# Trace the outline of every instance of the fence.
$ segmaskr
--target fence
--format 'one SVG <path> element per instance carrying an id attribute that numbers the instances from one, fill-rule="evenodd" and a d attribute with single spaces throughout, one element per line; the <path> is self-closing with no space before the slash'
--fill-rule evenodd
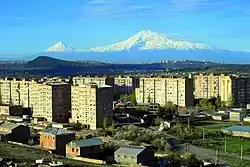
<path id="1" fill-rule="evenodd" d="M 73 157 L 69 159 L 71 159 L 85 162 L 96 164 L 101 164 L 99 165 L 103 164 L 106 164 L 106 162 L 102 160 L 93 159 L 81 157 Z"/>

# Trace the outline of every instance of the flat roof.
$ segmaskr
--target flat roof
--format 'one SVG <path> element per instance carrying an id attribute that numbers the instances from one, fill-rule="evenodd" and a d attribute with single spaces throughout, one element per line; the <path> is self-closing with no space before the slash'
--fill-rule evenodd
<path id="1" fill-rule="evenodd" d="M 112 86 L 104 84 L 90 83 L 85 83 L 83 84 L 77 84 L 74 86 L 97 86 L 99 88 L 112 88 Z"/>
<path id="2" fill-rule="evenodd" d="M 14 123 L 7 122 L 3 122 L 5 123 L 0 124 L 0 128 L 3 128 L 11 130 L 19 126 L 23 126 L 22 125 Z"/>
<path id="3" fill-rule="evenodd" d="M 42 131 L 39 133 L 44 133 L 54 135 L 62 135 L 71 134 L 75 134 L 75 132 L 67 130 L 61 128 L 57 128 L 53 127 L 51 128 L 49 128 Z"/>
<path id="4" fill-rule="evenodd" d="M 238 125 L 234 125 L 232 126 L 221 130 L 236 132 L 249 132 L 250 134 L 250 126 L 244 126 Z"/>
<path id="5" fill-rule="evenodd" d="M 120 147 L 117 151 L 116 149 L 115 154 L 117 154 L 130 155 L 135 156 L 142 152 L 142 151 L 146 149 L 146 147 L 140 146 L 122 146 L 124 147 Z"/>
<path id="6" fill-rule="evenodd" d="M 68 85 L 68 83 L 64 82 L 49 82 L 46 84 L 53 86 L 59 86 L 64 85 Z"/>
<path id="7" fill-rule="evenodd" d="M 93 138 L 89 139 L 77 140 L 75 140 L 69 143 L 71 144 L 75 144 L 80 147 L 84 147 L 97 146 L 103 144 L 102 140 L 98 138 Z"/>

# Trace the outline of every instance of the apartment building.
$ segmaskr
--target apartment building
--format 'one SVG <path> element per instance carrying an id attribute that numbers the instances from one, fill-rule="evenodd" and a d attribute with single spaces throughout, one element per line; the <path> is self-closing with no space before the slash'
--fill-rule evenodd
<path id="1" fill-rule="evenodd" d="M 81 84 L 75 85 L 71 87 L 72 109 L 72 115 L 71 122 L 78 122 L 87 125 L 92 129 L 96 129 L 97 128 L 102 127 L 103 121 L 106 116 L 108 122 L 106 123 L 111 124 L 113 117 L 112 107 L 113 101 L 113 90 L 112 86 L 93 83 L 88 83 L 90 84 Z"/>
<path id="2" fill-rule="evenodd" d="M 220 94 L 220 76 L 214 76 L 213 74 L 207 75 L 201 75 L 203 74 L 195 76 L 195 85 L 194 83 L 195 90 L 194 92 L 195 98 L 199 99 L 200 98 L 211 99 L 209 98 L 218 97 Z"/>
<path id="3" fill-rule="evenodd" d="M 195 76 L 195 98 L 200 99 L 198 98 L 203 98 L 207 99 L 215 97 L 215 98 L 220 97 L 222 102 L 224 102 L 228 105 L 232 105 L 236 107 L 246 107 L 247 104 L 250 104 L 250 77 L 238 76 L 234 75 L 230 76 L 221 75 L 217 76 L 211 74 L 209 75 L 199 75 Z"/>
<path id="4" fill-rule="evenodd" d="M 236 77 L 232 79 L 232 103 L 233 103 L 235 107 L 246 107 L 248 103 L 249 105 L 250 103 L 250 77 L 246 77 L 240 76 L 242 77 Z"/>
<path id="5" fill-rule="evenodd" d="M 192 106 L 193 104 L 193 80 L 188 78 L 175 78 L 171 77 L 173 78 L 140 78 L 139 84 L 139 88 L 136 88 L 136 97 L 137 103 L 157 103 L 161 105 L 162 106 L 166 104 L 168 102 L 173 102 L 173 104 L 183 107 Z"/>
<path id="6" fill-rule="evenodd" d="M 38 84 L 34 85 L 31 89 L 30 103 L 31 107 L 33 110 L 33 117 L 39 117 L 46 118 L 47 121 L 54 122 L 65 123 L 69 122 L 69 112 L 71 109 L 71 86 L 66 83 L 60 82 L 53 82 L 55 83 Z"/>
<path id="7" fill-rule="evenodd" d="M 69 117 L 68 114 L 71 108 L 71 97 L 70 99 L 71 91 L 71 86 L 67 84 L 62 82 L 46 83 L 39 83 L 33 80 L 15 79 L 6 79 L 0 79 L 0 99 L 2 104 L 13 106 L 18 105 L 16 106 L 30 107 L 33 113 L 32 116 L 35 117 L 42 117 L 51 122 L 68 122 Z"/>
<path id="8" fill-rule="evenodd" d="M 93 77 L 89 76 L 83 77 L 85 76 L 76 76 L 78 77 L 73 77 L 72 79 L 73 85 L 80 85 L 84 84 L 93 83 L 104 85 L 107 85 L 114 86 L 114 78 L 112 78 L 104 76 L 103 77 L 95 76 Z"/>
<path id="9" fill-rule="evenodd" d="M 139 83 L 139 82 L 138 78 L 130 77 L 125 77 L 119 76 L 114 78 L 114 94 L 117 95 L 126 94 L 128 95 L 132 93 L 138 85 Z"/>

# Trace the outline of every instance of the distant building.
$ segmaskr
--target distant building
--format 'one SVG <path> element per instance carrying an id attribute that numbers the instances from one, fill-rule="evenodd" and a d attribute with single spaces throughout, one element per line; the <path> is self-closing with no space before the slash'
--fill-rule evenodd
<path id="1" fill-rule="evenodd" d="M 93 77 L 89 76 L 76 76 L 78 77 L 73 77 L 72 79 L 73 85 L 81 85 L 85 84 L 94 83 L 102 85 L 109 85 L 113 87 L 114 87 L 114 78 L 109 77 L 105 76 L 102 77 L 100 76 L 101 77 L 97 76 Z"/>
<path id="2" fill-rule="evenodd" d="M 4 105 L 0 105 L 0 115 L 12 116 L 16 116 L 23 117 L 21 116 L 26 115 L 30 117 L 32 116 L 32 113 L 31 108 L 25 108 L 21 106 L 12 106 Z"/>
<path id="3" fill-rule="evenodd" d="M 33 110 L 33 117 L 40 117 L 44 118 L 48 121 L 50 122 L 67 123 L 69 122 L 69 112 L 71 109 L 71 96 L 70 98 L 71 92 L 71 87 L 68 83 L 54 83 L 38 84 L 32 89 L 36 90 L 32 92 L 31 96 L 33 100 L 31 106 Z"/>
<path id="4" fill-rule="evenodd" d="M 125 147 L 121 147 L 117 150 L 115 152 L 115 161 L 120 164 L 130 165 L 131 164 L 139 164 L 147 166 L 151 166 L 153 162 L 154 156 L 154 152 L 151 150 L 145 147 L 133 146 L 127 146 Z"/>
<path id="5" fill-rule="evenodd" d="M 223 133 L 228 134 L 234 136 L 245 137 L 250 138 L 250 126 L 243 126 L 237 125 L 233 125 L 233 126 L 223 129 L 222 130 Z"/>
<path id="6" fill-rule="evenodd" d="M 246 77 L 240 76 L 242 77 L 235 77 L 232 82 L 232 97 L 233 103 L 235 107 L 239 107 L 242 108 L 242 107 L 246 108 L 248 103 L 249 105 L 250 103 L 250 77 Z"/>
<path id="7" fill-rule="evenodd" d="M 227 119 L 228 119 L 228 115 L 224 113 L 216 113 L 212 115 L 213 120 L 221 121 Z"/>
<path id="8" fill-rule="evenodd" d="M 181 107 L 185 107 L 192 106 L 193 104 L 193 80 L 188 78 L 140 78 L 139 84 L 139 88 L 136 88 L 136 97 L 137 103 L 157 103 L 163 106 L 168 102 L 172 102 L 172 103 Z"/>
<path id="9" fill-rule="evenodd" d="M 17 106 L 21 106 L 25 108 L 31 108 L 33 114 L 32 117 L 42 117 L 51 122 L 59 122 L 63 123 L 69 121 L 69 112 L 71 108 L 70 91 L 71 93 L 70 87 L 71 88 L 69 84 L 62 82 L 40 82 L 33 80 L 18 79 L 14 78 L 10 79 L 6 78 L 4 79 L 0 79 L 0 104 L 4 105 Z"/>
<path id="10" fill-rule="evenodd" d="M 200 74 L 195 76 L 195 90 L 194 92 L 195 98 L 199 99 L 202 98 L 207 99 L 220 97 L 222 102 L 227 105 L 231 105 L 235 107 L 247 107 L 247 104 L 250 104 L 250 77 L 241 76 L 235 75 L 230 76 L 220 75 L 217 76 L 212 74 L 208 75 L 204 75 Z"/>
<path id="11" fill-rule="evenodd" d="M 194 92 L 195 98 L 199 99 L 204 98 L 202 99 L 207 99 L 220 97 L 222 102 L 229 103 L 230 100 L 232 100 L 232 78 L 231 76 L 219 75 L 214 75 L 212 74 L 208 75 L 204 75 L 200 74 L 195 76 L 195 83 L 194 88 L 195 86 L 195 90 Z"/>
<path id="12" fill-rule="evenodd" d="M 138 78 L 130 77 L 125 77 L 119 76 L 114 78 L 114 94 L 117 95 L 126 94 L 128 95 L 132 93 L 138 85 L 139 83 L 139 82 Z"/>
<path id="13" fill-rule="evenodd" d="M 75 122 L 76 123 L 78 122 L 89 126 L 91 130 L 92 129 L 94 130 L 98 128 L 102 127 L 104 118 L 107 118 L 107 123 L 109 126 L 112 122 L 113 118 L 113 89 L 111 86 L 92 83 L 89 84 L 77 85 L 71 87 L 72 92 L 71 96 L 72 100 L 72 115 L 71 122 Z"/>
<path id="14" fill-rule="evenodd" d="M 72 141 L 66 145 L 66 156 L 69 157 L 83 157 L 87 156 L 87 157 L 100 154 L 102 151 L 102 144 L 103 144 L 102 140 L 101 140 L 97 138 L 92 138 L 88 139 L 76 140 Z"/>
<path id="15" fill-rule="evenodd" d="M 40 147 L 43 149 L 45 149 L 57 154 L 61 155 L 65 155 L 66 151 L 65 146 L 66 148 L 66 144 L 75 139 L 75 132 L 59 128 L 49 128 L 40 132 Z"/>
<path id="16" fill-rule="evenodd" d="M 235 121 L 239 122 L 243 121 L 243 117 L 244 119 L 247 115 L 247 111 L 244 109 L 238 108 L 234 108 L 230 110 L 229 111 L 229 117 L 230 121 Z"/>
<path id="17" fill-rule="evenodd" d="M 12 141 L 24 143 L 27 143 L 30 137 L 30 128 L 26 126 L 18 124 L 6 122 L 0 124 L 0 140 L 3 141 Z"/>

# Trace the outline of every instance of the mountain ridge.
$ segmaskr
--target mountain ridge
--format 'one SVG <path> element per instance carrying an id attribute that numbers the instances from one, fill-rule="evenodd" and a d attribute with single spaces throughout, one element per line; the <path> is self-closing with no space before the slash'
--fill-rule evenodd
<path id="1" fill-rule="evenodd" d="M 197 51 L 208 50 L 212 51 L 213 50 L 217 50 L 217 48 L 213 46 L 204 43 L 200 43 L 190 42 L 178 40 L 172 40 L 168 38 L 166 34 L 155 32 L 148 30 L 143 30 L 126 39 L 122 41 L 112 44 L 104 46 L 92 48 L 86 50 L 80 49 L 74 49 L 69 46 L 63 42 L 61 41 L 58 42 L 47 49 L 46 48 L 45 52 L 107 52 L 136 51 L 159 50 L 187 50 Z"/>

